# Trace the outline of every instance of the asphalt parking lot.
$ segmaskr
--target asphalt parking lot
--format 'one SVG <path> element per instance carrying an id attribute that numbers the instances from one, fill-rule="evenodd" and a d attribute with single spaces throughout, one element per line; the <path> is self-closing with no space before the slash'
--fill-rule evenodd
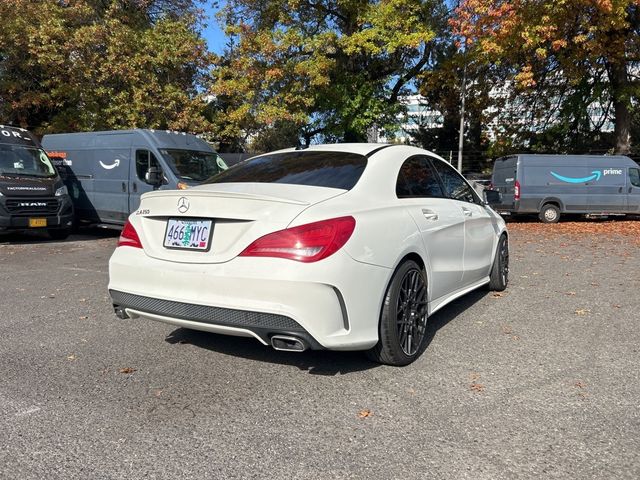
<path id="1" fill-rule="evenodd" d="M 405 369 L 374 365 L 358 353 L 308 352 L 301 354 L 275 352 L 253 340 L 190 331 L 156 323 L 119 320 L 113 315 L 107 292 L 107 262 L 118 233 L 84 232 L 63 242 L 42 241 L 38 236 L 0 236 L 0 330 L 0 479 L 136 479 L 140 478 L 283 479 L 467 479 L 640 479 L 640 242 L 633 232 L 640 222 L 600 222 L 586 234 L 580 226 L 511 224 L 511 286 L 503 293 L 474 292 L 430 317 L 430 344 L 422 358 Z"/>

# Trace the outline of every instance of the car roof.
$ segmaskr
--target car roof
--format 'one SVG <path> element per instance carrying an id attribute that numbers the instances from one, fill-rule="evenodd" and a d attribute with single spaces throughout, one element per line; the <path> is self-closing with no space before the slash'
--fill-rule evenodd
<path id="1" fill-rule="evenodd" d="M 299 147 L 283 149 L 275 152 L 268 152 L 271 153 L 299 152 L 318 151 L 328 151 L 354 153 L 367 156 L 380 149 L 392 146 L 391 144 L 373 143 L 337 143 L 335 144 L 316 144 L 305 147 Z"/>
<path id="2" fill-rule="evenodd" d="M 299 152 L 316 152 L 320 151 L 353 153 L 369 157 L 380 151 L 386 151 L 390 149 L 396 150 L 401 149 L 406 153 L 425 154 L 441 159 L 441 157 L 431 152 L 417 147 L 400 144 L 372 143 L 336 143 L 334 144 L 322 144 L 312 145 L 302 148 L 289 148 L 267 153 L 262 155 L 268 155 L 276 153 Z"/>

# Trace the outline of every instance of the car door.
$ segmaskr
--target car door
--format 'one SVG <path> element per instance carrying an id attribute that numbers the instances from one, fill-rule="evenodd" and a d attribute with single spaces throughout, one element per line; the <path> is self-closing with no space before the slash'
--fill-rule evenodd
<path id="1" fill-rule="evenodd" d="M 438 159 L 433 159 L 433 164 L 442 182 L 446 194 L 461 212 L 464 218 L 464 239 L 463 272 L 462 284 L 466 286 L 481 280 L 489 275 L 495 245 L 496 235 L 492 217 L 488 212 L 482 201 L 465 179 L 450 165 Z"/>
<path id="2" fill-rule="evenodd" d="M 140 203 L 140 198 L 142 194 L 153 190 L 153 186 L 145 182 L 145 175 L 150 167 L 155 167 L 161 169 L 160 165 L 154 154 L 144 147 L 132 148 L 132 156 L 135 160 L 131 165 L 130 184 L 129 193 L 129 207 L 131 212 L 137 210 Z"/>
<path id="3" fill-rule="evenodd" d="M 628 169 L 627 200 L 627 211 L 630 213 L 640 214 L 640 168 L 630 168 Z"/>
<path id="4" fill-rule="evenodd" d="M 426 156 L 413 156 L 404 161 L 399 172 L 396 184 L 396 195 L 418 226 L 424 246 L 427 252 L 430 269 L 430 299 L 433 301 L 460 288 L 463 273 L 464 229 L 464 217 L 461 209 L 457 208 L 445 195 L 437 176 Z"/>

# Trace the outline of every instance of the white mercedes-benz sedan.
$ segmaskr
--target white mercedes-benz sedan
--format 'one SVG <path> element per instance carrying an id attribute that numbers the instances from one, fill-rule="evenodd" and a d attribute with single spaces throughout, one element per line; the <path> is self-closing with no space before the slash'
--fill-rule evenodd
<path id="1" fill-rule="evenodd" d="M 445 160 L 430 152 L 410 146 L 371 144 L 336 144 L 278 151 L 255 157 L 209 179 L 205 184 L 187 190 L 157 191 L 143 195 L 139 209 L 130 215 L 109 264 L 109 291 L 118 317 L 155 320 L 177 326 L 222 334 L 251 337 L 278 350 L 303 351 L 307 349 L 366 350 L 373 360 L 392 365 L 409 365 L 426 348 L 428 316 L 449 302 L 481 286 L 503 291 L 508 281 L 508 239 L 504 221 Z"/>

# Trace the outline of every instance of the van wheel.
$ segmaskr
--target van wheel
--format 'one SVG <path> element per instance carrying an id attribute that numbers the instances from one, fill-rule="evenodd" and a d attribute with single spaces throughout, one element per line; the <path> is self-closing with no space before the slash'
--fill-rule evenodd
<path id="1" fill-rule="evenodd" d="M 508 283 L 509 265 L 509 249 L 507 235 L 502 235 L 499 240 L 494 260 L 490 274 L 490 281 L 488 286 L 491 291 L 502 291 L 506 289 Z"/>
<path id="2" fill-rule="evenodd" d="M 48 233 L 51 239 L 56 240 L 65 240 L 70 234 L 70 229 L 64 228 L 66 229 L 56 229 L 48 230 Z"/>
<path id="3" fill-rule="evenodd" d="M 560 209 L 555 205 L 551 204 L 547 204 L 543 206 L 543 207 L 538 216 L 540 221 L 544 223 L 557 223 L 560 218 Z"/>
<path id="4" fill-rule="evenodd" d="M 398 268 L 391 281 L 385 296 L 379 324 L 379 341 L 377 345 L 367 352 L 367 357 L 376 362 L 394 366 L 402 366 L 410 364 L 420 356 L 427 346 L 427 326 L 428 304 L 427 281 L 425 273 L 419 265 L 412 261 L 407 261 Z"/>

